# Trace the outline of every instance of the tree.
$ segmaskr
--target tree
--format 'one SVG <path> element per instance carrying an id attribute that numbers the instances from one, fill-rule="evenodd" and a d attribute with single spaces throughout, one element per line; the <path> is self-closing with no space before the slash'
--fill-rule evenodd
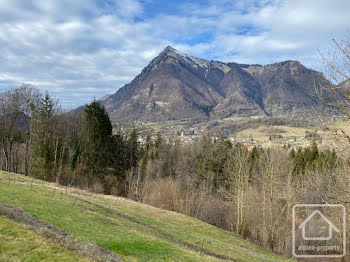
<path id="1" fill-rule="evenodd" d="M 38 105 L 41 95 L 38 90 L 27 85 L 22 85 L 21 87 L 6 92 L 0 95 L 0 144 L 2 156 L 0 159 L 0 163 L 1 169 L 9 171 L 19 172 L 18 167 L 18 163 L 13 163 L 12 159 L 15 159 L 20 144 L 24 143 L 25 145 L 24 156 L 20 157 L 24 160 L 24 175 L 29 175 L 29 150 L 31 135 L 31 122 L 33 109 Z M 1 165 L 2 162 L 4 162 L 4 166 Z"/>
<path id="2" fill-rule="evenodd" d="M 289 159 L 292 159 L 290 160 L 294 159 L 294 158 L 296 154 L 294 148 L 292 148 L 289 154 Z"/>
<path id="3" fill-rule="evenodd" d="M 138 137 L 137 130 L 134 128 L 128 138 L 127 145 L 127 152 L 129 163 L 129 168 L 131 168 L 136 167 L 139 159 L 139 154 Z"/>
<path id="4" fill-rule="evenodd" d="M 318 98 L 330 106 L 336 109 L 340 113 L 347 118 L 350 119 L 350 30 L 344 40 L 338 41 L 333 38 L 334 49 L 325 53 L 326 52 L 319 52 L 324 66 L 325 76 L 333 83 L 330 85 L 314 87 Z M 331 133 L 336 138 L 342 137 L 350 144 L 350 135 L 344 130 L 340 130 L 340 136 L 337 131 Z M 325 130 L 331 130 L 324 119 L 321 116 L 322 126 Z M 347 153 L 343 154 L 348 157 Z"/>
<path id="5" fill-rule="evenodd" d="M 228 178 L 226 182 L 227 183 L 226 187 L 222 192 L 224 197 L 230 201 L 235 204 L 235 210 L 236 226 L 235 224 L 236 233 L 243 233 L 245 229 L 244 217 L 245 201 L 246 191 L 249 185 L 250 173 L 249 154 L 248 150 L 244 147 L 236 147 L 231 150 L 227 160 L 225 164 L 224 172 L 226 173 Z"/>
<path id="6" fill-rule="evenodd" d="M 249 169 L 250 176 L 251 180 L 254 174 L 259 172 L 259 167 L 258 163 L 260 155 L 264 152 L 262 148 L 258 149 L 255 145 L 249 155 L 249 157 L 248 159 L 250 168 Z"/>
<path id="7" fill-rule="evenodd" d="M 60 141 L 59 141 L 57 133 L 57 127 L 59 110 L 57 106 L 57 102 L 46 92 L 45 96 L 40 101 L 37 107 L 33 109 L 33 117 L 32 122 L 33 126 L 31 144 L 32 153 L 31 160 L 31 171 L 35 177 L 46 180 L 53 181 L 56 176 L 57 153 Z"/>
<path id="8" fill-rule="evenodd" d="M 294 158 L 293 159 L 293 174 L 296 175 L 300 175 L 300 177 L 303 173 L 304 175 L 306 163 L 305 162 L 304 154 L 302 148 L 298 148 L 297 152 L 296 153 Z"/>
<path id="9" fill-rule="evenodd" d="M 327 53 L 326 54 L 319 52 L 325 68 L 326 77 L 333 83 L 333 85 L 321 88 L 324 90 L 318 90 L 321 99 L 325 100 L 328 104 L 338 109 L 343 113 L 350 119 L 350 31 L 348 34 L 345 40 L 339 41 L 333 39 L 333 41 L 335 48 Z M 328 97 L 322 96 L 325 90 L 330 96 Z"/>
<path id="10" fill-rule="evenodd" d="M 85 170 L 88 176 L 93 177 L 103 177 L 106 173 L 107 167 L 111 165 L 112 147 L 112 126 L 108 115 L 104 107 L 95 101 L 90 104 L 85 106 L 83 120 L 83 146 L 82 153 L 84 164 Z"/>

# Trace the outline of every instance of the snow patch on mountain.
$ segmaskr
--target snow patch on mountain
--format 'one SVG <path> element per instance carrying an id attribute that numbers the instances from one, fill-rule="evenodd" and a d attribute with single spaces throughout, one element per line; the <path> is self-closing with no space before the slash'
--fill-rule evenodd
<path id="1" fill-rule="evenodd" d="M 183 60 L 184 60 L 188 63 L 194 65 L 204 68 L 208 68 L 208 64 L 209 62 L 203 59 L 201 59 L 188 55 L 177 50 L 173 48 L 169 47 L 170 50 L 172 51 L 179 57 Z"/>

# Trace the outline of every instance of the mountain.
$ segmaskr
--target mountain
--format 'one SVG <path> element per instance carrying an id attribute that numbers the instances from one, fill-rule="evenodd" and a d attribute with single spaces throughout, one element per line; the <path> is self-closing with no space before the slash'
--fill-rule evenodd
<path id="1" fill-rule="evenodd" d="M 132 81 L 120 89 L 114 94 L 99 100 L 105 107 L 113 121 L 127 121 L 131 120 L 148 121 L 161 121 L 187 119 L 199 121 L 205 121 L 211 119 L 222 119 L 236 115 L 241 116 L 250 116 L 254 115 L 269 116 L 292 115 L 296 116 L 312 111 L 312 108 L 320 106 L 319 102 L 311 95 L 316 85 L 330 85 L 321 73 L 308 69 L 296 61 L 288 61 L 264 66 L 258 65 L 246 65 L 234 63 L 225 63 L 217 61 L 209 61 L 184 54 L 168 46 Z"/>
<path id="2" fill-rule="evenodd" d="M 331 83 L 325 79 L 321 73 L 307 68 L 298 62 L 296 61 L 286 61 L 264 66 L 256 65 L 242 65 L 245 71 L 246 71 L 252 75 L 262 88 L 263 98 L 263 102 L 267 111 L 268 112 L 273 115 L 290 115 L 299 116 L 308 112 L 313 107 L 325 107 L 318 101 L 315 90 L 321 87 L 331 86 Z"/>

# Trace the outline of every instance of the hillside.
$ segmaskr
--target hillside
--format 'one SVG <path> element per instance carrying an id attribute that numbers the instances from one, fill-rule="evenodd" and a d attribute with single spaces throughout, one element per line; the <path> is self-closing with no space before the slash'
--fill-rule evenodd
<path id="1" fill-rule="evenodd" d="M 235 116 L 298 116 L 312 113 L 315 107 L 324 107 L 313 95 L 315 87 L 331 85 L 320 73 L 309 69 L 295 61 L 287 61 L 264 66 L 258 65 L 245 65 L 234 63 L 226 63 L 201 59 L 180 52 L 168 46 L 137 76 L 128 84 L 121 88 L 114 94 L 106 96 L 98 101 L 106 107 L 112 121 L 128 121 L 132 120 L 160 122 L 170 120 L 188 120 L 203 121 L 223 119 Z"/>
<path id="2" fill-rule="evenodd" d="M 64 248 L 46 238 L 43 237 L 31 231 L 21 224 L 0 216 L 0 261 L 45 261 L 49 262 L 54 261 L 77 261 L 92 262 L 93 260 L 82 256 L 66 248 Z"/>
<path id="3" fill-rule="evenodd" d="M 0 172 L 0 206 L 5 204 L 19 208 L 35 220 L 42 220 L 70 234 L 66 238 L 71 237 L 83 243 L 91 243 L 110 250 L 124 261 L 218 261 L 222 260 L 231 261 L 287 261 L 286 259 L 260 248 L 231 233 L 186 216 L 145 205 L 121 198 L 94 194 L 75 189 L 59 187 L 56 185 L 10 173 Z M 16 241 L 29 241 L 34 233 L 28 232 L 28 228 L 0 216 L 0 234 L 3 235 L 11 229 L 12 235 L 16 235 Z M 14 238 L 8 237 L 6 242 L 2 242 L 0 258 L 7 257 L 19 259 L 29 259 L 33 252 L 22 253 L 18 251 L 17 255 L 10 249 L 14 244 Z M 49 255 L 54 257 L 53 261 L 82 261 L 79 256 L 71 251 L 62 259 L 63 254 L 59 250 Z M 47 246 L 46 251 L 51 252 L 56 244 L 42 244 Z M 50 238 L 41 239 L 37 241 L 50 242 Z M 30 261 L 40 261 L 40 257 L 34 258 Z M 25 224 L 27 219 L 21 222 Z"/>

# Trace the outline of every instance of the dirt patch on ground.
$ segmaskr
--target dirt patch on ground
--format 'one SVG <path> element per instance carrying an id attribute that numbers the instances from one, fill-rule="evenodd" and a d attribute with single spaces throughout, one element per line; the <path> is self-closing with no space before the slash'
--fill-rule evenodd
<path id="1" fill-rule="evenodd" d="M 62 246 L 71 250 L 73 250 L 82 255 L 93 259 L 99 261 L 117 262 L 121 262 L 122 260 L 109 250 L 93 244 L 89 243 L 84 243 L 72 237 L 69 233 L 54 226 L 48 223 L 37 218 L 31 216 L 22 211 L 22 210 L 12 206 L 0 204 L 0 215 L 4 216 L 12 220 L 26 225 L 32 230 L 44 237 L 48 238 Z"/>

